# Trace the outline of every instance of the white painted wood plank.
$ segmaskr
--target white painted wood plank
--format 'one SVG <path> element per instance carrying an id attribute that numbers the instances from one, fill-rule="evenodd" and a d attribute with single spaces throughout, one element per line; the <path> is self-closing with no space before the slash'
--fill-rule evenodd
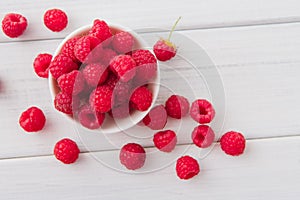
<path id="1" fill-rule="evenodd" d="M 207 30 L 187 31 L 182 32 L 204 47 L 217 65 L 224 82 L 227 114 L 223 131 L 234 129 L 244 132 L 246 138 L 274 137 L 289 135 L 299 135 L 300 131 L 299 120 L 300 108 L 298 104 L 300 86 L 298 83 L 300 74 L 299 67 L 300 26 L 296 24 L 282 25 Z M 107 136 L 96 134 L 82 133 L 78 135 L 73 124 L 68 121 L 53 109 L 48 88 L 47 81 L 37 78 L 32 69 L 33 58 L 40 52 L 52 52 L 61 40 L 51 40 L 47 41 L 33 41 L 29 42 L 0 44 L 2 64 L 0 70 L 0 79 L 3 86 L 0 95 L 1 120 L 0 127 L 0 140 L 4 142 L 0 146 L 0 158 L 51 154 L 56 141 L 63 137 L 74 137 L 82 149 L 94 150 L 113 149 L 120 147 L 125 141 L 134 140 L 121 133 Z M 48 120 L 46 128 L 42 133 L 34 135 L 25 134 L 18 126 L 18 118 L 20 113 L 30 105 L 37 105 L 44 109 Z M 179 143 L 190 143 L 190 132 L 196 124 L 191 119 L 187 118 L 183 122 L 179 136 Z M 182 72 L 191 82 L 200 80 L 184 63 L 175 58 L 173 62 L 175 70 L 182 68 Z M 135 140 L 147 146 L 152 145 L 151 139 L 152 131 L 140 130 L 136 128 L 129 133 L 145 137 Z M 164 75 L 162 80 L 165 85 L 174 85 L 175 78 L 171 71 L 163 70 Z M 178 87 L 178 93 L 189 96 L 191 91 L 184 91 L 185 87 Z M 208 97 L 204 85 L 199 85 L 199 91 L 203 91 L 202 97 Z M 168 124 L 168 128 L 179 127 L 175 120 Z M 162 92 L 158 101 L 162 102 L 167 93 Z"/>
<path id="2" fill-rule="evenodd" d="M 0 3 L 0 18 L 2 19 L 5 14 L 9 12 L 18 12 L 26 16 L 29 22 L 29 26 L 27 32 L 17 40 L 43 39 L 48 38 L 62 38 L 76 28 L 91 23 L 94 18 L 103 18 L 110 22 L 113 22 L 136 29 L 150 28 L 149 27 L 170 29 L 171 25 L 179 16 L 184 16 L 177 29 L 185 29 L 204 28 L 234 26 L 291 22 L 300 22 L 300 4 L 298 0 L 282 0 L 278 1 L 266 0 L 254 0 L 250 1 L 246 0 L 228 0 L 225 2 L 222 0 L 213 0 L 205 1 L 191 0 L 187 1 L 175 0 L 171 3 L 167 1 L 151 0 L 135 0 L 131 1 L 111 0 L 89 0 L 65 1 L 55 0 L 49 1 L 45 0 L 41 0 L 37 2 L 29 0 L 2 0 Z M 42 19 L 44 13 L 47 9 L 57 7 L 65 10 L 68 14 L 70 21 L 68 28 L 60 33 L 53 33 L 46 29 Z M 16 41 L 7 38 L 0 34 L 0 41 Z"/>
<path id="3" fill-rule="evenodd" d="M 229 199 L 237 200 L 242 199 L 248 200 L 257 199 L 295 200 L 299 198 L 300 176 L 300 160 L 299 156 L 300 144 L 300 137 L 291 137 L 274 139 L 248 141 L 244 156 L 234 158 L 224 155 L 217 144 L 213 150 L 207 157 L 199 160 L 201 170 L 200 175 L 189 181 L 181 181 L 175 176 L 174 163 L 161 170 L 148 173 L 136 174 L 124 173 L 113 170 L 96 161 L 92 156 L 100 156 L 104 158 L 109 158 L 118 164 L 117 151 L 102 152 L 94 154 L 81 154 L 77 164 L 67 166 L 60 163 L 52 156 L 32 158 L 1 160 L 0 165 L 0 193 L 2 198 L 7 200 L 24 199 L 38 200 L 43 199 L 62 199 L 66 200 L 97 199 L 186 199 L 210 199 L 214 200 Z M 160 164 L 165 156 L 152 157 L 150 154 L 145 164 L 145 169 L 151 169 L 152 164 Z M 200 150 L 192 147 L 186 154 L 197 157 Z M 153 149 L 146 149 L 147 153 Z M 175 150 L 180 152 L 180 147 Z"/>

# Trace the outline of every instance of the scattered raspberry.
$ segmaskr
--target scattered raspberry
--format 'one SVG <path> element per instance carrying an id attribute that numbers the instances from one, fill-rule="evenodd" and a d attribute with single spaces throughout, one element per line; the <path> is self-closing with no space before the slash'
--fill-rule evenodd
<path id="1" fill-rule="evenodd" d="M 189 156 L 181 156 L 177 161 L 176 166 L 176 170 L 177 176 L 181 179 L 182 179 L 186 180 L 191 178 L 197 175 L 200 171 L 200 167 L 197 161 L 193 158 Z"/>
<path id="2" fill-rule="evenodd" d="M 85 105 L 81 107 L 78 114 L 78 119 L 81 124 L 82 125 L 87 128 L 90 129 L 95 129 L 100 128 L 105 118 L 105 114 L 103 113 L 95 112 L 89 105 Z"/>
<path id="3" fill-rule="evenodd" d="M 161 151 L 166 152 L 170 152 L 175 148 L 177 141 L 177 137 L 174 131 L 170 130 L 164 130 L 166 131 L 161 131 L 156 133 L 153 138 L 154 145 Z"/>
<path id="4" fill-rule="evenodd" d="M 39 54 L 34 60 L 33 66 L 34 68 L 35 73 L 40 77 L 44 78 L 48 78 L 49 71 L 49 67 L 52 59 L 52 55 L 51 55 L 47 53 L 42 53 L 44 54 Z"/>
<path id="5" fill-rule="evenodd" d="M 193 143 L 197 146 L 201 148 L 206 148 L 210 146 L 213 142 L 215 137 L 214 131 L 208 126 L 204 125 L 200 125 L 196 127 L 195 127 L 192 133 L 192 137 Z"/>
<path id="6" fill-rule="evenodd" d="M 146 87 L 142 86 L 143 87 L 140 87 L 135 90 L 134 91 L 130 98 L 130 100 L 132 107 L 140 111 L 145 111 L 151 106 L 152 100 L 152 94 L 150 90 Z"/>
<path id="7" fill-rule="evenodd" d="M 81 72 L 77 70 L 73 70 L 72 72 L 65 74 L 61 75 L 58 79 L 57 81 L 60 88 L 61 88 L 62 92 L 71 95 L 76 95 L 83 91 L 85 85 L 85 81 L 83 76 Z"/>
<path id="8" fill-rule="evenodd" d="M 135 75 L 136 71 L 135 66 L 136 68 L 136 64 L 132 57 L 128 55 L 121 55 L 114 57 L 110 64 L 110 68 L 123 82 L 127 82 L 132 79 Z"/>
<path id="9" fill-rule="evenodd" d="M 111 31 L 109 27 L 106 22 L 102 20 L 97 19 L 95 19 L 92 27 L 89 33 L 89 34 L 94 36 L 96 37 L 102 42 L 110 38 L 112 35 Z"/>
<path id="10" fill-rule="evenodd" d="M 159 130 L 164 128 L 167 122 L 167 113 L 163 105 L 158 105 L 151 109 L 149 113 L 145 116 L 143 120 L 144 124 L 153 130 Z"/>
<path id="11" fill-rule="evenodd" d="M 65 12 L 59 9 L 49 9 L 51 10 L 47 10 L 44 15 L 44 23 L 47 28 L 54 32 L 59 32 L 66 28 L 67 24 L 68 24 L 68 20 L 67 16 Z"/>
<path id="12" fill-rule="evenodd" d="M 128 117 L 130 114 L 130 110 L 129 105 L 125 104 L 122 104 L 122 105 L 115 107 L 114 107 L 109 111 L 109 115 L 115 119 L 122 119 Z"/>
<path id="13" fill-rule="evenodd" d="M 180 119 L 185 116 L 186 116 L 189 110 L 189 104 L 188 100 L 184 97 L 179 95 L 173 95 L 169 97 L 165 104 L 165 107 L 167 112 L 169 116 L 173 118 Z"/>
<path id="14" fill-rule="evenodd" d="M 53 77 L 53 78 L 57 79 L 62 75 L 78 69 L 78 65 L 75 63 L 74 63 L 72 59 L 67 56 L 63 55 L 64 54 L 60 54 L 56 56 L 50 64 L 49 69 Z"/>
<path id="15" fill-rule="evenodd" d="M 102 52 L 101 59 L 101 64 L 102 62 L 104 66 L 109 66 L 110 61 L 116 56 L 117 56 L 117 53 L 113 50 L 109 48 L 104 48 Z"/>
<path id="16" fill-rule="evenodd" d="M 66 114 L 73 114 L 73 112 L 77 110 L 79 103 L 77 98 L 72 99 L 72 95 L 70 95 L 65 93 L 59 92 L 55 97 L 54 101 L 54 105 L 57 110 Z"/>
<path id="17" fill-rule="evenodd" d="M 109 86 L 105 85 L 101 86 L 99 86 L 91 93 L 89 101 L 90 101 L 90 104 L 95 111 L 98 112 L 104 113 L 109 111 L 112 107 L 114 101 L 112 97 L 113 92 L 111 88 Z"/>
<path id="18" fill-rule="evenodd" d="M 134 143 L 128 143 L 121 148 L 120 152 L 119 157 L 121 164 L 125 166 L 127 169 L 131 170 L 135 170 L 140 168 L 143 167 L 144 164 L 146 159 L 146 153 L 144 149 L 141 145 Z"/>
<path id="19" fill-rule="evenodd" d="M 214 117 L 215 115 L 215 111 L 211 103 L 206 100 L 202 99 L 198 99 L 193 102 L 190 110 L 190 114 L 193 119 L 197 122 L 203 124 L 210 123 Z"/>
<path id="20" fill-rule="evenodd" d="M 114 35 L 114 36 L 112 40 L 112 45 L 115 50 L 119 53 L 124 54 L 128 52 L 132 51 L 132 49 L 134 45 L 135 41 L 133 37 L 129 32 L 122 31 Z"/>
<path id="21" fill-rule="evenodd" d="M 97 52 L 100 51 L 101 46 L 99 44 L 100 42 L 96 37 L 88 35 L 86 36 L 84 36 L 78 39 L 75 45 L 74 50 L 74 54 L 77 59 L 81 62 L 88 62 L 88 59 L 94 59 L 93 56 L 95 55 L 91 54 L 91 53 L 94 48 L 97 47 Z"/>
<path id="22" fill-rule="evenodd" d="M 31 107 L 22 113 L 19 119 L 19 123 L 20 125 L 25 131 L 30 132 L 36 132 L 42 130 L 45 124 L 46 120 L 45 116 L 42 110 L 36 107 Z"/>
<path id="23" fill-rule="evenodd" d="M 95 87 L 105 82 L 108 76 L 108 72 L 107 67 L 103 66 L 102 64 L 94 63 L 92 64 L 90 64 L 85 67 L 82 72 L 83 72 L 83 75 L 86 81 L 91 87 Z"/>
<path id="24" fill-rule="evenodd" d="M 157 61 L 154 55 L 148 50 L 147 50 L 139 49 L 141 50 L 137 50 L 132 53 L 132 58 L 135 60 L 136 64 L 136 75 L 135 80 L 140 84 L 147 83 L 147 81 L 148 81 L 155 77 L 157 73 Z"/>
<path id="25" fill-rule="evenodd" d="M 243 154 L 246 145 L 245 142 L 246 142 L 244 136 L 240 133 L 232 131 L 226 133 L 221 137 L 220 142 L 221 148 L 225 153 L 229 155 L 236 156 Z"/>
<path id="26" fill-rule="evenodd" d="M 23 16 L 19 14 L 15 13 L 8 13 L 10 14 L 6 14 L 2 21 L 2 29 L 3 31 L 8 37 L 13 38 L 19 37 L 19 36 L 23 34 L 27 27 L 27 19 Z"/>
<path id="27" fill-rule="evenodd" d="M 57 142 L 54 148 L 54 154 L 57 159 L 65 164 L 70 164 L 75 162 L 78 158 L 80 151 L 76 143 L 70 139 L 66 138 Z"/>
<path id="28" fill-rule="evenodd" d="M 80 37 L 76 37 L 69 39 L 63 46 L 61 50 L 61 53 L 71 58 L 74 62 L 78 62 L 78 60 L 75 55 L 74 52 L 75 46 L 79 38 Z"/>

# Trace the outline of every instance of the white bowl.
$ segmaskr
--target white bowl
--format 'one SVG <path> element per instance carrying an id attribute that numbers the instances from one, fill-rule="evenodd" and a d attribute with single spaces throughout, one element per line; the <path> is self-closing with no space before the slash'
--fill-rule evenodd
<path id="1" fill-rule="evenodd" d="M 153 98 L 151 106 L 147 110 L 142 112 L 140 111 L 133 111 L 129 117 L 123 119 L 119 119 L 116 121 L 111 118 L 107 115 L 103 123 L 99 129 L 92 130 L 88 129 L 89 130 L 95 132 L 110 133 L 114 133 L 122 131 L 132 127 L 140 122 L 147 114 L 153 106 L 157 98 L 159 90 L 160 84 L 160 76 L 159 63 L 157 63 L 157 74 L 155 78 L 148 84 L 148 88 L 152 91 Z M 129 28 L 118 25 L 113 24 L 109 24 L 109 26 L 113 32 L 123 30 L 131 33 L 135 39 L 137 44 L 135 48 L 147 49 L 149 47 L 145 41 L 133 31 Z M 77 29 L 71 33 L 60 43 L 53 56 L 53 58 L 60 53 L 62 46 L 70 39 L 76 36 L 86 33 L 91 29 L 92 25 L 87 25 Z M 53 102 L 56 94 L 60 91 L 56 81 L 49 72 L 49 86 L 50 92 Z M 69 115 L 62 113 L 67 118 L 72 121 L 77 123 L 75 125 L 81 126 L 79 122 Z"/>

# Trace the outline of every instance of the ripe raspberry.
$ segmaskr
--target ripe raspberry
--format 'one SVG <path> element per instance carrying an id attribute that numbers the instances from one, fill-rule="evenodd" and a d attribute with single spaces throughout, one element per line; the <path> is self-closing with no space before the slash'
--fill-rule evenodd
<path id="1" fill-rule="evenodd" d="M 31 107 L 22 113 L 19 119 L 19 123 L 20 125 L 25 131 L 30 132 L 36 132 L 42 130 L 45 124 L 46 120 L 45 116 L 42 110 L 36 107 Z"/>
<path id="2" fill-rule="evenodd" d="M 121 148 L 120 152 L 119 157 L 121 164 L 125 166 L 127 169 L 131 170 L 135 170 L 140 168 L 143 167 L 144 164 L 146 159 L 146 153 L 144 149 L 141 145 L 134 143 L 128 143 Z"/>
<path id="3" fill-rule="evenodd" d="M 115 51 L 116 50 L 118 53 L 123 54 L 124 54 L 128 52 L 132 51 L 132 49 L 134 45 L 135 41 L 133 37 L 129 32 L 122 31 L 116 34 L 115 34 L 112 40 L 112 45 Z"/>
<path id="4" fill-rule="evenodd" d="M 67 16 L 65 12 L 59 9 L 49 9 L 51 10 L 47 10 L 44 15 L 44 23 L 47 28 L 54 32 L 59 32 L 66 28 L 67 24 L 68 24 L 68 20 Z"/>
<path id="5" fill-rule="evenodd" d="M 167 113 L 163 105 L 158 105 L 151 109 L 149 113 L 145 116 L 143 120 L 144 124 L 153 130 L 159 130 L 164 128 L 167 122 Z"/>
<path id="6" fill-rule="evenodd" d="M 70 95 L 65 93 L 59 92 L 55 97 L 54 101 L 54 105 L 57 110 L 66 114 L 73 114 L 77 109 L 79 104 L 79 100 L 76 98 L 72 98 L 72 95 Z"/>
<path id="7" fill-rule="evenodd" d="M 154 145 L 161 151 L 166 152 L 170 152 L 175 148 L 177 141 L 177 137 L 174 131 L 170 130 L 164 130 L 166 131 L 161 131 L 156 133 L 153 138 Z"/>
<path id="8" fill-rule="evenodd" d="M 94 57 L 100 56 L 99 55 L 102 48 L 100 44 L 99 46 L 100 42 L 99 39 L 93 36 L 89 35 L 79 38 L 77 41 L 74 48 L 74 54 L 77 59 L 81 62 L 89 63 L 93 63 L 91 62 L 97 59 L 97 58 Z M 95 47 L 97 47 L 95 51 L 92 53 L 91 53 Z"/>
<path id="9" fill-rule="evenodd" d="M 70 139 L 66 138 L 63 139 L 57 142 L 54 148 L 54 154 L 57 159 L 65 164 L 70 164 L 75 162 L 78 158 L 80 151 L 76 143 Z"/>
<path id="10" fill-rule="evenodd" d="M 98 112 L 104 113 L 109 111 L 110 110 L 111 110 L 114 101 L 112 97 L 113 93 L 112 89 L 108 86 L 106 85 L 102 85 L 104 86 L 99 86 L 91 93 L 90 98 L 89 100 L 90 104 L 95 111 Z"/>
<path id="11" fill-rule="evenodd" d="M 215 137 L 214 131 L 208 126 L 204 125 L 200 125 L 196 127 L 195 127 L 192 133 L 192 137 L 193 143 L 197 146 L 201 148 L 206 148 L 210 146 L 213 142 Z"/>
<path id="12" fill-rule="evenodd" d="M 102 65 L 97 63 L 92 63 L 94 64 L 90 64 L 85 67 L 82 72 L 85 79 L 89 86 L 94 87 L 95 87 L 105 82 L 108 76 L 108 72 L 107 67 L 106 67 Z"/>
<path id="13" fill-rule="evenodd" d="M 136 68 L 136 64 L 132 57 L 128 55 L 121 55 L 114 57 L 110 64 L 110 69 L 119 77 L 121 81 L 126 82 L 127 82 L 132 79 L 135 75 L 136 71 L 135 66 Z"/>
<path id="14" fill-rule="evenodd" d="M 76 95 L 83 91 L 85 85 L 85 81 L 83 76 L 81 72 L 77 70 L 73 70 L 72 72 L 65 74 L 61 75 L 58 79 L 57 81 L 60 88 L 61 88 L 62 92 L 71 95 Z"/>
<path id="15" fill-rule="evenodd" d="M 78 119 L 82 126 L 83 126 L 89 129 L 95 129 L 100 128 L 105 118 L 105 114 L 103 113 L 95 112 L 89 105 L 85 105 L 81 107 L 78 114 Z"/>
<path id="16" fill-rule="evenodd" d="M 49 68 L 52 59 L 52 55 L 51 55 L 47 53 L 42 53 L 44 54 L 39 54 L 34 60 L 33 67 L 35 72 L 39 77 L 48 78 Z"/>
<path id="17" fill-rule="evenodd" d="M 72 59 L 67 56 L 63 55 L 64 54 L 60 54 L 55 57 L 54 58 L 50 64 L 49 69 L 53 77 L 53 78 L 57 79 L 62 75 L 78 69 L 78 65 L 75 63 L 74 63 Z"/>
<path id="18" fill-rule="evenodd" d="M 96 37 L 102 42 L 110 38 L 112 35 L 111 31 L 109 27 L 106 22 L 102 20 L 96 19 L 94 22 L 92 27 L 90 31 L 89 30 L 89 34 L 94 36 Z"/>
<path id="19" fill-rule="evenodd" d="M 74 52 L 75 46 L 79 38 L 80 37 L 76 37 L 69 39 L 63 46 L 61 50 L 61 53 L 71 58 L 74 62 L 78 62 L 78 60 L 75 55 Z"/>
<path id="20" fill-rule="evenodd" d="M 221 137 L 220 142 L 221 148 L 225 153 L 229 155 L 236 156 L 243 154 L 246 144 L 245 144 L 246 142 L 244 136 L 240 133 L 232 131 L 226 133 Z"/>
<path id="21" fill-rule="evenodd" d="M 109 111 L 109 115 L 115 119 L 122 119 L 128 117 L 130 114 L 130 110 L 129 105 L 125 104 L 122 104 L 116 107 L 114 107 Z"/>
<path id="22" fill-rule="evenodd" d="M 189 110 L 189 104 L 188 100 L 184 97 L 179 95 L 173 95 L 169 97 L 165 104 L 165 107 L 167 112 L 169 116 L 173 118 L 180 119 L 185 116 L 186 116 Z"/>
<path id="23" fill-rule="evenodd" d="M 198 163 L 198 161 L 193 158 L 189 156 L 182 156 L 177 160 L 176 167 L 177 176 L 181 179 L 182 179 L 186 180 L 191 178 L 197 175 L 200 171 L 200 167 Z"/>
<path id="24" fill-rule="evenodd" d="M 164 40 L 160 40 L 154 45 L 153 50 L 158 60 L 162 61 L 166 61 L 171 59 L 172 58 L 176 55 L 176 50 L 177 52 L 176 46 L 169 42 Z"/>
<path id="25" fill-rule="evenodd" d="M 211 103 L 206 100 L 202 99 L 198 99 L 193 102 L 190 110 L 190 114 L 193 119 L 197 122 L 202 124 L 209 123 L 211 122 L 215 115 L 215 111 Z"/>
<path id="26" fill-rule="evenodd" d="M 125 83 L 120 81 L 114 74 L 111 74 L 108 78 L 106 85 L 108 85 L 113 91 L 113 95 L 115 102 L 115 104 L 119 105 L 125 102 L 129 103 L 128 102 L 131 91 L 131 86 L 130 82 L 125 82 Z"/>
<path id="27" fill-rule="evenodd" d="M 150 90 L 146 87 L 142 86 L 142 87 L 137 88 L 132 94 L 130 98 L 130 100 L 132 107 L 140 111 L 145 111 L 151 106 L 152 100 L 152 94 Z"/>
<path id="28" fill-rule="evenodd" d="M 8 37 L 13 38 L 19 37 L 19 36 L 23 34 L 27 27 L 27 19 L 23 16 L 19 14 L 15 13 L 8 13 L 10 14 L 6 14 L 2 21 L 2 29 L 3 31 Z"/>
<path id="29" fill-rule="evenodd" d="M 117 56 L 117 53 L 113 50 L 109 48 L 104 48 L 102 52 L 101 59 L 101 63 L 105 66 L 109 66 L 110 61 L 116 56 Z"/>
<path id="30" fill-rule="evenodd" d="M 136 64 L 136 75 L 135 79 L 138 83 L 142 84 L 145 83 L 155 77 L 157 73 L 157 61 L 154 55 L 148 50 L 139 49 L 141 50 L 137 50 L 132 53 L 132 58 L 135 60 Z"/>

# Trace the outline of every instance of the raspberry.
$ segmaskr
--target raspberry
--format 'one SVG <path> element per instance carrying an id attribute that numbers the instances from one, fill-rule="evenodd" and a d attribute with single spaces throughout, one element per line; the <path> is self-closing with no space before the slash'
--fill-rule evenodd
<path id="1" fill-rule="evenodd" d="M 175 46 L 171 43 L 167 41 L 163 40 L 160 40 L 154 45 L 153 50 L 158 60 L 162 61 L 166 61 L 171 59 L 172 58 L 176 55 L 176 51 L 177 51 Z"/>
<path id="2" fill-rule="evenodd" d="M 92 63 L 94 64 L 90 64 L 85 67 L 82 72 L 83 72 L 83 75 L 86 81 L 90 86 L 95 87 L 105 82 L 108 76 L 108 71 L 106 67 L 100 64 Z"/>
<path id="3" fill-rule="evenodd" d="M 90 101 L 90 104 L 95 111 L 98 112 L 104 113 L 109 111 L 110 110 L 111 110 L 113 103 L 114 102 L 112 97 L 113 93 L 112 89 L 108 86 L 106 85 L 102 85 L 104 86 L 99 86 L 91 93 L 89 101 Z"/>
<path id="4" fill-rule="evenodd" d="M 77 70 L 73 70 L 73 71 L 67 74 L 64 74 L 58 78 L 57 82 L 62 91 L 63 92 L 70 95 L 76 95 L 80 93 L 84 88 L 85 84 L 85 81 L 83 76 L 81 72 Z"/>
<path id="5" fill-rule="evenodd" d="M 34 68 L 35 73 L 40 77 L 44 78 L 48 78 L 49 68 L 52 59 L 52 55 L 45 53 L 41 54 L 39 54 L 34 60 L 33 66 Z"/>
<path id="6" fill-rule="evenodd" d="M 85 105 L 81 107 L 78 114 L 78 118 L 81 125 L 89 129 L 95 129 L 100 128 L 105 118 L 105 114 L 103 113 L 95 112 L 89 105 Z"/>
<path id="7" fill-rule="evenodd" d="M 96 19 L 94 22 L 92 27 L 90 31 L 89 30 L 89 34 L 94 36 L 96 37 L 102 42 L 106 40 L 112 36 L 111 30 L 110 29 L 106 22 L 102 20 Z"/>
<path id="8" fill-rule="evenodd" d="M 142 86 L 143 87 L 140 87 L 135 90 L 134 91 L 130 98 L 130 100 L 132 107 L 140 111 L 145 111 L 151 106 L 152 100 L 152 94 L 150 90 L 146 87 Z"/>
<path id="9" fill-rule="evenodd" d="M 99 56 L 97 55 L 92 55 L 101 50 L 100 42 L 99 39 L 93 36 L 87 35 L 88 36 L 84 36 L 78 39 L 75 45 L 74 50 L 74 54 L 77 59 L 81 62 L 93 62 L 88 60 L 97 59 L 93 57 Z M 92 50 L 96 47 L 98 48 L 91 54 Z"/>
<path id="10" fill-rule="evenodd" d="M 128 101 L 131 91 L 131 86 L 130 82 L 121 82 L 114 74 L 110 74 L 107 80 L 106 85 L 108 85 L 113 91 L 113 95 L 115 102 L 115 104 L 119 105 L 123 103 Z"/>
<path id="11" fill-rule="evenodd" d="M 167 122 L 167 113 L 163 105 L 159 105 L 151 109 L 149 113 L 145 116 L 143 120 L 144 124 L 153 130 L 157 130 L 162 129 L 164 128 Z"/>
<path id="12" fill-rule="evenodd" d="M 27 19 L 23 16 L 19 14 L 15 13 L 8 13 L 10 14 L 6 14 L 2 21 L 2 29 L 3 31 L 8 37 L 13 38 L 19 37 L 19 36 L 23 34 L 27 27 Z"/>
<path id="13" fill-rule="evenodd" d="M 192 133 L 192 137 L 193 143 L 197 146 L 201 148 L 206 148 L 210 146 L 213 142 L 215 137 L 214 131 L 208 126 L 204 125 L 200 125 L 196 127 L 195 127 Z"/>
<path id="14" fill-rule="evenodd" d="M 68 20 L 67 16 L 65 12 L 59 9 L 49 9 L 51 10 L 47 10 L 44 15 L 44 23 L 47 28 L 54 32 L 59 32 L 66 28 L 67 24 L 68 24 Z"/>
<path id="15" fill-rule="evenodd" d="M 157 61 L 154 55 L 148 50 L 144 50 L 140 49 L 141 50 L 137 50 L 132 53 L 132 58 L 135 60 L 136 64 L 136 75 L 135 79 L 136 79 L 138 83 L 143 84 L 141 83 L 145 83 L 155 77 L 157 73 Z"/>
<path id="16" fill-rule="evenodd" d="M 176 167 L 177 176 L 181 179 L 182 179 L 186 180 L 191 178 L 197 175 L 200 171 L 200 167 L 197 161 L 193 158 L 189 156 L 182 156 L 177 160 Z"/>
<path id="17" fill-rule="evenodd" d="M 161 151 L 166 152 L 170 152 L 175 148 L 177 141 L 177 137 L 174 131 L 170 130 L 164 130 L 166 131 L 161 131 L 156 133 L 153 138 L 154 145 Z"/>
<path id="18" fill-rule="evenodd" d="M 122 119 L 127 117 L 131 114 L 130 113 L 129 105 L 125 104 L 123 104 L 116 107 L 114 107 L 109 111 L 109 115 L 115 119 Z"/>
<path id="19" fill-rule="evenodd" d="M 193 102 L 190 110 L 190 114 L 193 119 L 197 122 L 203 124 L 210 123 L 214 117 L 215 115 L 215 111 L 211 103 L 206 100 L 202 99 L 198 99 Z"/>
<path id="20" fill-rule="evenodd" d="M 184 97 L 179 95 L 173 95 L 169 97 L 165 104 L 165 107 L 167 112 L 169 116 L 173 118 L 180 119 L 185 116 L 186 116 L 189 110 L 189 104 L 188 100 Z"/>
<path id="21" fill-rule="evenodd" d="M 63 45 L 63 47 L 61 49 L 61 53 L 69 57 L 75 62 L 77 62 L 78 61 L 74 53 L 75 46 L 79 38 L 80 37 L 75 37 L 70 39 Z"/>
<path id="22" fill-rule="evenodd" d="M 146 153 L 144 149 L 141 145 L 134 143 L 128 143 L 121 148 L 120 152 L 119 157 L 121 164 L 125 166 L 127 169 L 131 170 L 135 170 L 140 168 L 143 167 L 144 164 L 146 159 Z"/>
<path id="23" fill-rule="evenodd" d="M 80 151 L 76 143 L 70 139 L 66 138 L 63 139 L 57 142 L 54 148 L 54 154 L 56 158 L 60 161 L 65 164 L 70 164 L 75 162 L 78 158 Z"/>
<path id="24" fill-rule="evenodd" d="M 112 45 L 115 51 L 116 50 L 118 53 L 123 54 L 124 54 L 128 52 L 132 51 L 132 49 L 134 45 L 135 41 L 133 37 L 129 32 L 122 31 L 116 34 L 115 34 L 112 40 Z"/>
<path id="25" fill-rule="evenodd" d="M 135 75 L 136 71 L 135 66 L 136 68 L 136 64 L 132 57 L 128 55 L 121 55 L 114 57 L 110 64 L 110 69 L 119 77 L 121 81 L 126 82 L 127 82 L 132 79 Z"/>
<path id="26" fill-rule="evenodd" d="M 19 123 L 20 125 L 25 131 L 30 132 L 36 132 L 42 130 L 45 124 L 46 120 L 45 116 L 42 110 L 36 107 L 31 107 L 22 113 L 19 119 Z"/>
<path id="27" fill-rule="evenodd" d="M 226 133 L 221 137 L 220 141 L 221 149 L 227 154 L 233 156 L 237 156 L 243 154 L 246 144 L 245 144 L 246 142 L 244 136 L 240 133 L 232 131 Z"/>
<path id="28" fill-rule="evenodd" d="M 54 58 L 50 64 L 49 69 L 53 77 L 53 78 L 57 79 L 62 75 L 78 69 L 78 65 L 75 63 L 74 63 L 72 59 L 67 56 L 63 55 L 64 54 L 60 54 L 55 57 Z"/>
<path id="29" fill-rule="evenodd" d="M 110 61 L 116 56 L 117 56 L 117 53 L 113 50 L 109 48 L 104 48 L 106 49 L 103 49 L 101 57 L 101 64 L 102 62 L 104 66 L 109 66 Z"/>
<path id="30" fill-rule="evenodd" d="M 71 95 L 65 93 L 59 92 L 55 97 L 54 101 L 54 105 L 57 110 L 66 114 L 73 114 L 73 112 L 77 110 L 79 104 L 79 100 L 76 98 L 73 99 Z"/>

